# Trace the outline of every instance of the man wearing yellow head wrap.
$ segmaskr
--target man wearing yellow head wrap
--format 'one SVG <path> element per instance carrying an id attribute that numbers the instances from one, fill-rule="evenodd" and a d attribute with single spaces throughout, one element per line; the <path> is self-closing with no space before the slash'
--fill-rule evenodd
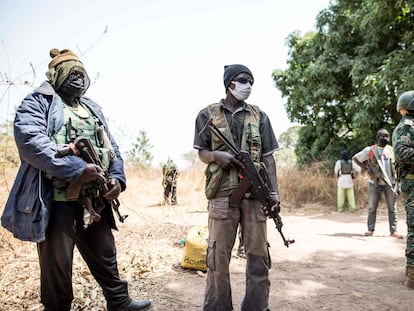
<path id="1" fill-rule="evenodd" d="M 48 80 L 23 100 L 16 113 L 14 125 L 15 138 L 21 159 L 21 164 L 1 218 L 1 225 L 12 232 L 16 238 L 37 243 L 40 267 L 41 293 L 41 301 L 47 311 L 70 311 L 73 298 L 71 278 L 74 246 L 76 246 L 102 290 L 107 302 L 106 308 L 110 311 L 148 310 L 152 305 L 149 300 L 132 300 L 128 293 L 127 282 L 120 279 L 117 263 L 115 243 L 112 229 L 117 229 L 110 202 L 113 202 L 126 187 L 126 181 L 123 162 L 117 144 L 110 133 L 104 116 L 99 106 L 90 99 L 83 96 L 89 86 L 89 79 L 83 64 L 71 50 L 66 49 L 62 50 L 52 49 L 49 54 L 52 58 L 47 73 Z M 84 197 L 90 196 L 92 203 L 99 194 L 93 185 L 97 181 L 106 181 L 99 166 L 86 162 L 80 157 L 74 154 L 61 157 L 55 156 L 60 147 L 70 145 L 78 135 L 89 138 L 100 156 L 109 177 L 108 187 L 109 191 L 102 196 L 104 204 L 98 221 L 90 221 L 79 199 L 71 199 L 67 194 L 68 185 L 74 182 L 89 184 L 88 188 L 82 189 Z"/>

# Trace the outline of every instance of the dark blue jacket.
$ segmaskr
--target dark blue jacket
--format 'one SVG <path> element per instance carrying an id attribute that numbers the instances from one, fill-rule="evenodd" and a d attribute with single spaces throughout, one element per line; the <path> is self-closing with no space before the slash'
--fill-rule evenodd
<path id="1" fill-rule="evenodd" d="M 53 176 L 71 183 L 79 178 L 87 163 L 79 157 L 73 155 L 60 158 L 55 157 L 57 150 L 57 145 L 49 138 L 61 129 L 64 122 L 64 114 L 61 102 L 51 85 L 45 81 L 41 86 L 23 100 L 16 113 L 14 124 L 14 134 L 20 157 L 21 164 L 1 217 L 1 224 L 17 238 L 26 241 L 40 242 L 45 240 L 45 234 L 52 205 L 53 193 L 53 186 L 50 180 L 45 175 Z M 126 180 L 124 172 L 124 164 L 117 145 L 108 131 L 108 127 L 100 107 L 87 97 L 81 97 L 81 102 L 90 108 L 92 112 L 102 123 L 111 141 L 116 157 L 111 163 L 108 173 L 111 178 L 117 178 L 120 182 L 123 191 L 126 187 Z M 116 230 L 115 221 L 112 212 L 111 226 Z"/>

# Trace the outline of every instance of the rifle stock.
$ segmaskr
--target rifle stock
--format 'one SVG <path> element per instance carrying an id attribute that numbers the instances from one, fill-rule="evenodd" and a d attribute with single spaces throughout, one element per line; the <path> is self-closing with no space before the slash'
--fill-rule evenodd
<path id="1" fill-rule="evenodd" d="M 269 187 L 258 172 L 248 152 L 243 150 L 238 150 L 220 131 L 213 123 L 211 118 L 207 124 L 210 129 L 228 148 L 235 158 L 242 162 L 244 166 L 242 170 L 243 172 L 243 177 L 248 179 L 251 183 L 247 188 L 244 181 L 241 182 L 243 188 L 251 191 L 255 198 L 265 207 L 269 217 L 273 219 L 277 229 L 281 236 L 285 246 L 287 247 L 291 244 L 295 242 L 295 240 L 286 239 L 282 231 L 283 224 L 279 214 L 280 210 L 280 202 L 275 202 L 272 197 Z M 275 206 L 277 206 L 277 210 L 273 211 L 270 209 Z M 241 195 L 237 197 L 241 199 Z"/>

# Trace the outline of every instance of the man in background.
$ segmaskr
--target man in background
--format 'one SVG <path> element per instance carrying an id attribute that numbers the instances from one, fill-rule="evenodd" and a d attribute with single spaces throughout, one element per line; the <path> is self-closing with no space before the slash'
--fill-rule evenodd
<path id="1" fill-rule="evenodd" d="M 341 151 L 341 159 L 337 160 L 335 164 L 334 171 L 335 175 L 338 177 L 337 186 L 337 212 L 343 212 L 344 210 L 345 199 L 347 199 L 348 206 L 349 212 L 353 213 L 355 210 L 355 200 L 354 191 L 353 180 L 356 176 L 361 170 L 360 166 L 354 164 L 349 155 L 349 151 L 345 149 Z"/>
<path id="2" fill-rule="evenodd" d="M 164 204 L 175 205 L 177 205 L 177 180 L 179 175 L 177 166 L 176 165 L 171 159 L 168 159 L 166 163 L 164 164 L 162 169 L 163 175 L 162 185 L 163 185 Z"/>
<path id="3" fill-rule="evenodd" d="M 368 187 L 368 215 L 367 224 L 368 230 L 363 234 L 366 236 L 373 236 L 375 229 L 377 210 L 382 193 L 384 193 L 386 203 L 388 211 L 389 229 L 391 236 L 399 238 L 397 227 L 398 219 L 396 201 L 396 194 L 394 188 L 395 181 L 394 158 L 394 154 L 392 146 L 388 144 L 390 139 L 389 132 L 385 129 L 379 129 L 376 136 L 377 140 L 377 144 L 366 147 L 358 153 L 353 156 L 353 161 L 369 174 Z"/>

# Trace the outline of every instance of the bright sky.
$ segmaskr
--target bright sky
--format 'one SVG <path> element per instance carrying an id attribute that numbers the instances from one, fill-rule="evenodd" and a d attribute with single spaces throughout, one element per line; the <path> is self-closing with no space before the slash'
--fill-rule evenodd
<path id="1" fill-rule="evenodd" d="M 129 150 L 141 130 L 145 130 L 153 147 L 154 165 L 164 162 L 170 157 L 180 165 L 183 161 L 182 155 L 193 150 L 194 122 L 198 111 L 209 104 L 224 98 L 223 65 L 241 63 L 250 68 L 255 78 L 252 94 L 246 102 L 257 105 L 268 114 L 277 137 L 291 126 L 284 108 L 286 99 L 282 99 L 271 77 L 272 70 L 286 68 L 287 53 L 286 38 L 293 30 L 299 30 L 302 34 L 314 30 L 317 14 L 329 6 L 329 0 L 211 0 L 207 1 L 191 0 L 121 0 L 117 1 L 97 0 L 0 0 L 0 121 L 13 120 L 14 109 L 33 88 L 21 85 L 25 79 L 37 87 L 44 80 L 51 48 L 70 48 L 81 58 L 93 83 L 86 94 L 101 105 L 122 152 Z M 16 84 L 10 86 L 5 83 L 5 75 Z"/>

